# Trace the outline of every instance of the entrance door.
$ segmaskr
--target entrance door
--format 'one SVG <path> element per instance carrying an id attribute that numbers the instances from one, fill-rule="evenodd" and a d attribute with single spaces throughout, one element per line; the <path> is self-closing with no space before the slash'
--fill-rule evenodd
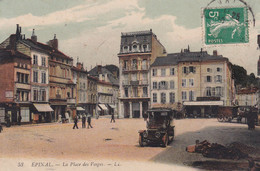
<path id="1" fill-rule="evenodd" d="M 21 111 L 20 109 L 22 119 L 21 122 L 29 122 L 30 120 L 29 113 L 30 115 L 29 107 L 21 107 Z"/>
<path id="2" fill-rule="evenodd" d="M 124 118 L 129 118 L 130 114 L 130 109 L 129 104 L 130 103 L 126 102 L 124 104 Z"/>

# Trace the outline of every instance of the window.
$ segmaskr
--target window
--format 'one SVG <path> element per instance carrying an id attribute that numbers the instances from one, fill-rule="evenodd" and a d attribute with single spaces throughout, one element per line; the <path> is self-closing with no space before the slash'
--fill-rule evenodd
<path id="1" fill-rule="evenodd" d="M 212 81 L 211 76 L 206 76 L 206 82 L 211 82 Z"/>
<path id="2" fill-rule="evenodd" d="M 134 97 L 138 97 L 138 88 L 137 87 L 133 87 L 133 93 Z"/>
<path id="3" fill-rule="evenodd" d="M 194 101 L 195 97 L 194 96 L 194 91 L 189 91 L 189 101 Z"/>
<path id="4" fill-rule="evenodd" d="M 126 60 L 124 60 L 124 65 L 123 69 L 126 70 L 128 69 L 128 61 Z"/>
<path id="5" fill-rule="evenodd" d="M 25 74 L 25 83 L 29 83 L 29 75 L 27 74 Z"/>
<path id="6" fill-rule="evenodd" d="M 175 93 L 172 92 L 169 94 L 170 98 L 170 103 L 175 103 Z"/>
<path id="7" fill-rule="evenodd" d="M 128 50 L 128 46 L 124 46 L 124 52 L 127 52 Z"/>
<path id="8" fill-rule="evenodd" d="M 166 81 L 163 81 L 159 82 L 159 89 L 167 89 L 167 82 Z"/>
<path id="9" fill-rule="evenodd" d="M 18 82 L 22 82 L 20 80 L 20 73 L 18 71 L 16 75 L 17 77 L 16 81 Z"/>
<path id="10" fill-rule="evenodd" d="M 125 95 L 125 97 L 128 97 L 128 88 L 126 88 L 124 89 Z"/>
<path id="11" fill-rule="evenodd" d="M 133 45 L 133 51 L 136 52 L 137 50 L 137 45 Z"/>
<path id="12" fill-rule="evenodd" d="M 189 86 L 192 87 L 194 86 L 194 79 L 189 79 Z"/>
<path id="13" fill-rule="evenodd" d="M 138 60 L 134 59 L 132 61 L 132 69 L 136 70 L 137 68 L 137 61 Z"/>
<path id="14" fill-rule="evenodd" d="M 43 80 L 41 82 L 45 84 L 46 84 L 46 73 L 44 72 L 42 72 L 42 76 L 41 80 Z"/>
<path id="15" fill-rule="evenodd" d="M 37 83 L 38 81 L 38 71 L 33 71 L 33 82 Z"/>
<path id="16" fill-rule="evenodd" d="M 182 79 L 182 87 L 186 87 L 186 79 Z"/>
<path id="17" fill-rule="evenodd" d="M 211 68 L 207 68 L 207 72 L 210 72 L 208 73 L 212 72 L 212 69 Z"/>
<path id="18" fill-rule="evenodd" d="M 215 89 L 215 87 L 212 87 L 211 90 L 211 94 L 212 96 L 216 96 Z"/>
<path id="19" fill-rule="evenodd" d="M 146 70 L 147 68 L 147 60 L 145 58 L 142 62 L 142 69 Z"/>
<path id="20" fill-rule="evenodd" d="M 143 51 L 146 52 L 147 50 L 147 45 L 143 45 Z"/>
<path id="21" fill-rule="evenodd" d="M 153 82 L 153 89 L 157 89 L 157 82 Z"/>
<path id="22" fill-rule="evenodd" d="M 157 93 L 153 93 L 153 102 L 157 102 Z"/>
<path id="23" fill-rule="evenodd" d="M 209 97 L 212 95 L 211 92 L 211 87 L 206 87 L 206 96 L 210 96 Z"/>
<path id="24" fill-rule="evenodd" d="M 174 70 L 175 72 L 174 68 L 171 68 L 170 71 L 170 75 L 174 75 L 175 74 Z"/>
<path id="25" fill-rule="evenodd" d="M 221 83 L 222 83 L 222 76 L 221 75 L 217 75 L 215 78 L 215 81 Z"/>
<path id="26" fill-rule="evenodd" d="M 33 100 L 36 101 L 38 100 L 38 92 L 35 88 L 33 91 Z"/>
<path id="27" fill-rule="evenodd" d="M 165 93 L 161 93 L 161 103 L 164 104 L 166 103 L 166 94 Z"/>
<path id="28" fill-rule="evenodd" d="M 157 76 L 157 69 L 153 69 L 152 72 L 152 76 Z"/>
<path id="29" fill-rule="evenodd" d="M 33 55 L 33 64 L 38 64 L 38 56 L 37 55 Z"/>
<path id="30" fill-rule="evenodd" d="M 216 96 L 220 97 L 223 96 L 223 88 L 221 87 L 216 87 Z"/>
<path id="31" fill-rule="evenodd" d="M 42 57 L 42 66 L 46 66 L 46 58 L 44 57 Z"/>
<path id="32" fill-rule="evenodd" d="M 43 88 L 41 91 L 41 101 L 46 101 L 46 92 Z"/>
<path id="33" fill-rule="evenodd" d="M 217 72 L 221 72 L 222 70 L 223 69 L 218 67 L 217 70 Z"/>
<path id="34" fill-rule="evenodd" d="M 196 68 L 194 66 L 190 66 L 189 69 L 189 73 L 195 73 L 196 72 Z"/>
<path id="35" fill-rule="evenodd" d="M 137 81 L 137 74 L 132 74 L 132 81 Z"/>
<path id="36" fill-rule="evenodd" d="M 184 74 L 188 73 L 188 68 L 187 67 L 183 67 L 182 70 Z"/>
<path id="37" fill-rule="evenodd" d="M 161 70 L 161 76 L 165 76 L 166 74 L 166 70 L 167 69 L 163 68 Z"/>
<path id="38" fill-rule="evenodd" d="M 182 100 L 185 101 L 187 100 L 187 95 L 186 91 L 183 91 L 182 94 Z"/>
<path id="39" fill-rule="evenodd" d="M 148 87 L 143 87 L 143 97 L 148 97 L 147 88 Z"/>
<path id="40" fill-rule="evenodd" d="M 170 89 L 174 89 L 175 88 L 173 79 L 171 82 L 170 80 Z"/>

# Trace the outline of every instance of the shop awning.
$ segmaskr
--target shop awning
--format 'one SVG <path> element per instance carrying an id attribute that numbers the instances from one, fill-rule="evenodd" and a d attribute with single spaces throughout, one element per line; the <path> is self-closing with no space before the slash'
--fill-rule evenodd
<path id="1" fill-rule="evenodd" d="M 98 106 L 103 110 L 108 110 L 108 108 L 104 105 L 106 104 L 99 104 Z"/>
<path id="2" fill-rule="evenodd" d="M 184 102 L 183 105 L 186 106 L 222 106 L 224 105 L 223 101 L 190 101 L 188 102 Z"/>
<path id="3" fill-rule="evenodd" d="M 117 107 L 115 105 L 111 105 L 109 104 L 110 107 L 115 109 Z"/>
<path id="4" fill-rule="evenodd" d="M 49 104 L 33 104 L 35 108 L 36 108 L 38 112 L 53 112 L 53 110 L 50 106 Z"/>
<path id="5" fill-rule="evenodd" d="M 76 107 L 76 110 L 79 111 L 85 111 L 85 109 L 81 107 Z"/>

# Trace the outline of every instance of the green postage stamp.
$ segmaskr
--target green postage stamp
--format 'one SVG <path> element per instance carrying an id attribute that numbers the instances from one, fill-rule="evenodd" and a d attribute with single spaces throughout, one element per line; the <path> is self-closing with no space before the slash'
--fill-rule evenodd
<path id="1" fill-rule="evenodd" d="M 238 7 L 234 8 L 214 8 L 210 9 L 208 8 L 204 9 L 204 17 L 205 23 L 204 21 L 205 27 L 204 25 L 205 33 L 205 44 L 207 45 L 222 44 L 228 44 L 247 43 L 249 42 L 248 23 L 248 12 L 246 7 Z"/>

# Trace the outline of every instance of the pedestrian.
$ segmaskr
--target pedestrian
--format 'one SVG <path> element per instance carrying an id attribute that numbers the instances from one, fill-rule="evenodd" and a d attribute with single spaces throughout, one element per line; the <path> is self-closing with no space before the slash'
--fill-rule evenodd
<path id="1" fill-rule="evenodd" d="M 82 116 L 82 128 L 86 128 L 86 115 L 85 112 Z"/>
<path id="2" fill-rule="evenodd" d="M 0 134 L 3 130 L 1 123 L 1 118 L 0 120 Z"/>
<path id="3" fill-rule="evenodd" d="M 6 123 L 6 127 L 11 127 L 11 123 L 10 116 L 11 115 L 7 114 L 5 116 Z"/>
<path id="4" fill-rule="evenodd" d="M 77 126 L 78 120 L 77 114 L 74 118 L 74 124 L 73 129 L 75 129 L 75 126 L 78 130 L 78 124 Z"/>
<path id="5" fill-rule="evenodd" d="M 115 122 L 114 115 L 114 113 L 112 113 L 111 116 L 111 122 L 109 123 L 112 123 L 112 121 Z"/>
<path id="6" fill-rule="evenodd" d="M 21 114 L 19 114 L 18 119 L 18 125 L 21 125 L 21 121 L 22 119 Z"/>
<path id="7" fill-rule="evenodd" d="M 93 128 L 91 124 L 91 115 L 89 113 L 87 116 L 88 128 L 89 130 L 89 125 L 92 129 Z"/>

